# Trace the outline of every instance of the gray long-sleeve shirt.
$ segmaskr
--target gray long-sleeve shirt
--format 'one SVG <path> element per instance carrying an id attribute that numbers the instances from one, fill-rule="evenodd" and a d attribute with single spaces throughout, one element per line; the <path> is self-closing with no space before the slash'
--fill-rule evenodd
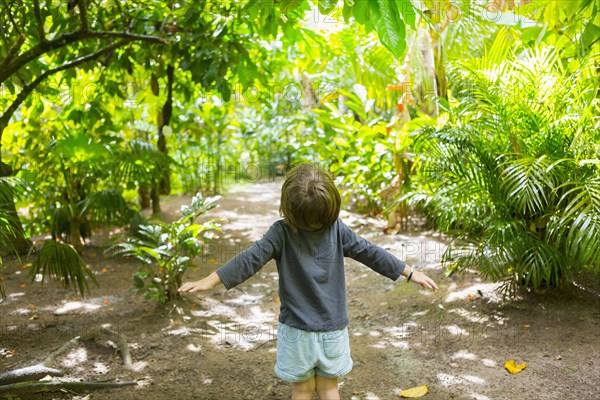
<path id="1" fill-rule="evenodd" d="M 279 322 L 306 331 L 327 331 L 340 329 L 348 324 L 344 267 L 344 257 L 350 257 L 364 264 L 375 271 L 393 280 L 398 279 L 406 264 L 388 252 L 357 235 L 339 219 L 328 228 L 317 231 L 300 230 L 296 235 L 282 220 L 275 222 L 261 239 L 219 268 L 216 272 L 227 289 L 235 287 L 257 273 L 270 259 L 275 259 L 279 275 L 279 295 L 281 304 Z"/>

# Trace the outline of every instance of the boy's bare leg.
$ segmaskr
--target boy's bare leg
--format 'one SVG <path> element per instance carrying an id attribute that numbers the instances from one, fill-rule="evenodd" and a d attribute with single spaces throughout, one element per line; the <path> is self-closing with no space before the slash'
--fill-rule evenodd
<path id="1" fill-rule="evenodd" d="M 338 378 L 329 378 L 322 376 L 316 375 L 316 390 L 319 400 L 340 400 L 340 397 L 338 387 Z"/>
<path id="2" fill-rule="evenodd" d="M 292 400 L 312 400 L 316 385 L 315 382 L 315 377 L 313 377 L 306 381 L 296 383 L 292 383 Z"/>

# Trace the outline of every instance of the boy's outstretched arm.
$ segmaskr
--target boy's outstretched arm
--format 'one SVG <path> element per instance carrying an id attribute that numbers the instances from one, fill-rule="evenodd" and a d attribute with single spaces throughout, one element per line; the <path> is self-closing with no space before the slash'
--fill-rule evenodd
<path id="1" fill-rule="evenodd" d="M 405 277 L 418 284 L 433 291 L 438 290 L 436 283 L 426 275 L 414 269 L 382 248 L 359 236 L 355 233 L 340 220 L 341 237 L 344 256 L 352 258 L 364 264 L 375 271 L 393 280 L 398 279 L 400 275 Z"/>
<path id="2" fill-rule="evenodd" d="M 402 273 L 403 276 L 408 277 L 412 273 L 411 279 L 410 280 L 415 283 L 421 285 L 422 287 L 430 289 L 434 291 L 438 291 L 438 286 L 433 280 L 423 273 L 415 270 L 407 264 Z"/>
<path id="3" fill-rule="evenodd" d="M 275 256 L 281 237 L 277 223 L 275 223 L 269 229 L 265 235 L 251 246 L 231 259 L 208 276 L 198 281 L 184 283 L 179 290 L 181 292 L 192 292 L 204 290 L 209 290 L 222 283 L 228 290 L 243 282 L 255 274 L 270 260 Z"/>
<path id="4" fill-rule="evenodd" d="M 211 274 L 204 278 L 197 281 L 193 281 L 184 283 L 179 289 L 180 292 L 191 292 L 209 290 L 222 283 L 221 279 L 216 272 L 212 272 Z"/>

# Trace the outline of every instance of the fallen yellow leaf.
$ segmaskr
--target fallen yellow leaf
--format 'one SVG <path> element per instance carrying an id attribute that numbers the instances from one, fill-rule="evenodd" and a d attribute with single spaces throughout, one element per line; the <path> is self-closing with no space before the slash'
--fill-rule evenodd
<path id="1" fill-rule="evenodd" d="M 404 390 L 400 392 L 400 397 L 407 398 L 415 398 L 424 396 L 428 391 L 427 385 L 423 385 L 423 386 L 414 387 L 409 389 Z"/>
<path id="2" fill-rule="evenodd" d="M 516 374 L 527 367 L 526 363 L 519 364 L 515 364 L 515 360 L 508 360 L 504 365 L 504 366 L 508 371 L 508 372 L 512 374 Z"/>
<path id="3" fill-rule="evenodd" d="M 28 284 L 24 283 L 20 285 L 21 288 L 25 288 L 28 286 L 26 285 Z"/>
<path id="4" fill-rule="evenodd" d="M 108 272 L 108 270 L 105 266 L 102 270 L 103 274 L 104 273 Z"/>

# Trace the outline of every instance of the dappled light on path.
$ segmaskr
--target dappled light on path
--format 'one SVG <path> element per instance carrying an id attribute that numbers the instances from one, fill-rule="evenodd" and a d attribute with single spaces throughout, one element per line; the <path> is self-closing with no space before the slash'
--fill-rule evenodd
<path id="1" fill-rule="evenodd" d="M 462 300 L 469 299 L 469 294 L 471 297 L 480 296 L 484 298 L 489 302 L 498 303 L 502 300 L 501 295 L 498 290 L 502 284 L 500 283 L 479 283 L 460 290 L 455 290 L 455 285 L 448 288 L 448 294 L 445 300 L 446 303 Z"/>

